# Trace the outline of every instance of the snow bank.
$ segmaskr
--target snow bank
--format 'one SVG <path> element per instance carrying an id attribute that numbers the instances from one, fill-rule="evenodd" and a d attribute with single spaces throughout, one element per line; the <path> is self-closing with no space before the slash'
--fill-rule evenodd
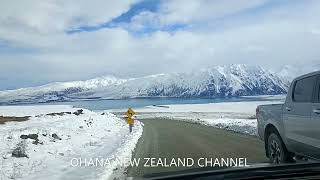
<path id="1" fill-rule="evenodd" d="M 134 109 L 137 113 L 137 118 L 143 119 L 154 118 L 164 118 L 169 119 L 186 121 L 208 125 L 213 126 L 224 129 L 246 134 L 253 135 L 257 135 L 257 121 L 255 115 L 255 110 L 258 105 L 267 104 L 274 104 L 283 103 L 283 101 L 275 100 L 268 101 L 257 101 L 235 102 L 223 102 L 219 103 L 199 104 L 190 104 L 172 105 L 150 106 Z"/>
<path id="2" fill-rule="evenodd" d="M 52 116 L 44 114 L 55 112 L 65 112 L 69 111 L 74 112 L 79 110 L 70 106 L 12 106 L 8 107 L 0 107 L 0 115 L 11 116 L 31 116 L 29 121 L 19 122 L 8 122 L 0 126 L 0 179 L 16 179 L 20 178 L 27 179 L 96 179 L 102 177 L 108 177 L 112 172 L 115 167 L 71 167 L 71 160 L 74 158 L 95 158 L 100 157 L 107 158 L 118 157 L 116 158 L 131 157 L 131 153 L 142 133 L 142 125 L 137 121 L 131 135 L 128 131 L 128 125 L 122 120 L 109 113 L 102 114 L 86 110 L 81 115 L 68 114 Z M 12 153 L 17 151 L 25 157 L 13 157 Z M 16 156 L 20 154 L 15 153 Z"/>

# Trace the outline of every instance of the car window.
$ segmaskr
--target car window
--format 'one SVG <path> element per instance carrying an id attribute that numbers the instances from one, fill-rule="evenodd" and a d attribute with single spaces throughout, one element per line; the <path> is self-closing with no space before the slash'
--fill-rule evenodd
<path id="1" fill-rule="evenodd" d="M 319 103 L 320 103 L 320 74 L 317 78 L 316 86 L 315 89 L 314 102 Z"/>
<path id="2" fill-rule="evenodd" d="M 293 96 L 293 100 L 297 102 L 310 102 L 312 101 L 312 97 L 316 81 L 316 76 L 311 76 L 297 81 L 295 85 Z"/>

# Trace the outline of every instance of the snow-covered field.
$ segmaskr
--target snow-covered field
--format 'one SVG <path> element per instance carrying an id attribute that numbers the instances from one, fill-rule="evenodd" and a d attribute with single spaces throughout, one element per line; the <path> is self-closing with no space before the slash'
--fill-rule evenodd
<path id="1" fill-rule="evenodd" d="M 149 106 L 142 108 L 134 109 L 137 113 L 137 119 L 159 118 L 187 121 L 216 127 L 241 133 L 252 135 L 257 135 L 257 121 L 255 115 L 255 110 L 258 105 L 267 104 L 274 104 L 283 103 L 284 99 L 277 96 L 276 98 L 269 97 L 269 100 L 265 101 L 257 101 L 235 102 L 223 102 L 219 103 L 199 104 L 189 104 L 171 105 L 153 106 Z M 112 110 L 116 112 L 120 110 Z"/>
<path id="2" fill-rule="evenodd" d="M 108 177 L 113 171 L 115 167 L 112 162 L 110 166 L 98 167 L 71 167 L 71 160 L 74 158 L 96 158 L 113 159 L 118 158 L 123 159 L 131 157 L 131 153 L 142 133 L 142 124 L 137 121 L 133 129 L 133 133 L 129 133 L 128 126 L 125 121 L 116 117 L 110 113 L 101 114 L 84 109 L 82 114 L 77 115 L 72 113 L 80 109 L 69 106 L 2 106 L 0 109 L 0 116 L 31 116 L 29 120 L 21 122 L 10 122 L 0 125 L 0 179 L 81 179 L 95 179 Z M 49 113 L 58 113 L 60 112 L 72 112 L 61 115 L 45 115 Z M 13 157 L 15 156 L 26 156 L 24 157 Z"/>

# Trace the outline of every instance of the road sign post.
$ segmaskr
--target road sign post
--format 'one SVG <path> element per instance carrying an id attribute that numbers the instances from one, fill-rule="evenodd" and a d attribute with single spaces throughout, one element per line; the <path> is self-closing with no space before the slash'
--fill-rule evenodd
<path id="1" fill-rule="evenodd" d="M 134 121 L 133 117 L 135 113 L 130 107 L 125 113 L 125 114 L 127 117 L 126 116 L 126 121 L 129 125 L 129 131 L 131 134 L 133 126 L 134 125 Z"/>

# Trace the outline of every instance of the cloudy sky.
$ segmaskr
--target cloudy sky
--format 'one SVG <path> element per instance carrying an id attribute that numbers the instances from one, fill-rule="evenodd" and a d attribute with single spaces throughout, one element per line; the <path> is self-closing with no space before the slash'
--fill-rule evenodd
<path id="1" fill-rule="evenodd" d="M 0 89 L 12 89 L 21 87 L 34 86 L 56 81 L 82 80 L 109 74 L 122 77 L 140 76 L 158 73 L 188 71 L 218 65 L 225 65 L 236 63 L 260 65 L 266 68 L 278 68 L 287 64 L 294 64 L 304 61 L 320 61 L 320 1 L 304 0 L 150 0 L 25 0 L 0 0 Z"/>

